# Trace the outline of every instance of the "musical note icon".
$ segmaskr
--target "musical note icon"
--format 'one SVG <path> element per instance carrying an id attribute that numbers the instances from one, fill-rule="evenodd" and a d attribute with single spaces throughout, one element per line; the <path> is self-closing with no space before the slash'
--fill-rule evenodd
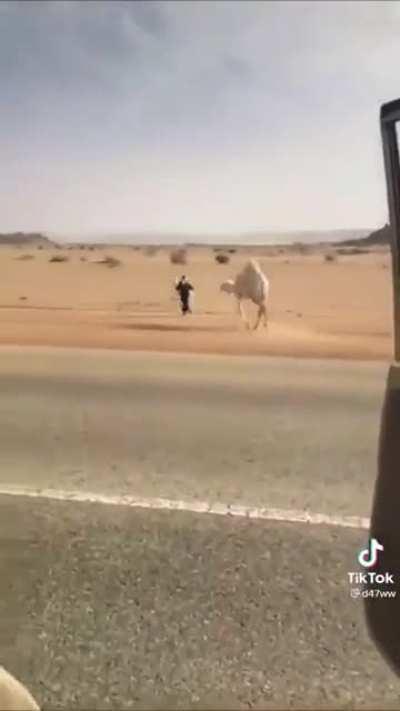
<path id="1" fill-rule="evenodd" d="M 384 546 L 379 543 L 377 539 L 373 538 L 369 542 L 368 548 L 362 550 L 359 554 L 358 558 L 358 562 L 364 567 L 369 568 L 375 566 L 377 562 L 378 558 L 378 551 L 384 551 Z"/>

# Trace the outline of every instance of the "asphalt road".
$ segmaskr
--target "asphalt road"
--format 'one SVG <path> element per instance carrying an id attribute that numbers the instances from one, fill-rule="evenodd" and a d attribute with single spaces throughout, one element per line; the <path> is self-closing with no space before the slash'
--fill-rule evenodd
<path id="1" fill-rule="evenodd" d="M 376 467 L 376 454 L 380 413 L 387 369 L 385 365 L 305 360 L 146 355 L 112 352 L 23 350 L 9 349 L 0 352 L 0 485 L 37 486 L 178 499 L 195 499 L 308 510 L 331 514 L 368 516 Z"/>
<path id="2" fill-rule="evenodd" d="M 351 599 L 347 572 L 357 569 L 356 554 L 365 541 L 365 530 L 254 520 L 209 515 L 61 502 L 2 495 L 0 501 L 0 661 L 26 683 L 44 708 L 80 709 L 257 708 L 400 708 L 400 686 L 367 638 L 360 599 Z M 386 366 L 367 364 L 181 358 L 109 353 L 6 351 L 0 353 L 0 486 L 44 486 L 112 493 L 208 499 L 368 516 L 375 469 L 376 445 Z"/>

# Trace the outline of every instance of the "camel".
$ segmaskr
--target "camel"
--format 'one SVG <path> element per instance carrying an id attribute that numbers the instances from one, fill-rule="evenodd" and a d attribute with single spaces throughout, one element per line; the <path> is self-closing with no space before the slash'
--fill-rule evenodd
<path id="1" fill-rule="evenodd" d="M 0 665 L 0 709 L 3 711 L 40 711 L 39 706 L 38 705 L 24 685 L 2 667 Z"/>
<path id="2" fill-rule="evenodd" d="M 268 320 L 267 315 L 267 303 L 269 295 L 269 281 L 262 271 L 258 263 L 253 259 L 248 261 L 242 271 L 238 274 L 234 280 L 230 279 L 222 283 L 220 287 L 221 291 L 234 295 L 237 299 L 239 315 L 245 323 L 247 328 L 251 328 L 249 322 L 245 315 L 243 307 L 242 301 L 247 299 L 251 301 L 259 307 L 254 330 L 258 329 L 262 316 L 264 321 L 264 326 L 267 327 Z"/>

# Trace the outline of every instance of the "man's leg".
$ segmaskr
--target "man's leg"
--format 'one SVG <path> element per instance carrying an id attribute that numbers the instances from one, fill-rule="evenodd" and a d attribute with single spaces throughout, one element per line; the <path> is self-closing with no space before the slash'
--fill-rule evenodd
<path id="1" fill-rule="evenodd" d="M 186 297 L 182 299 L 182 311 L 184 315 L 190 310 L 189 307 L 189 301 L 188 297 Z"/>

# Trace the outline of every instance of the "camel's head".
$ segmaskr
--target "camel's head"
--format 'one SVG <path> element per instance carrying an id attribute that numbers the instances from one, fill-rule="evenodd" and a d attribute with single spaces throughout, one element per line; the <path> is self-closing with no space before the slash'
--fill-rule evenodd
<path id="1" fill-rule="evenodd" d="M 230 294 L 234 293 L 234 281 L 232 280 L 225 280 L 220 286 L 220 291 Z"/>

